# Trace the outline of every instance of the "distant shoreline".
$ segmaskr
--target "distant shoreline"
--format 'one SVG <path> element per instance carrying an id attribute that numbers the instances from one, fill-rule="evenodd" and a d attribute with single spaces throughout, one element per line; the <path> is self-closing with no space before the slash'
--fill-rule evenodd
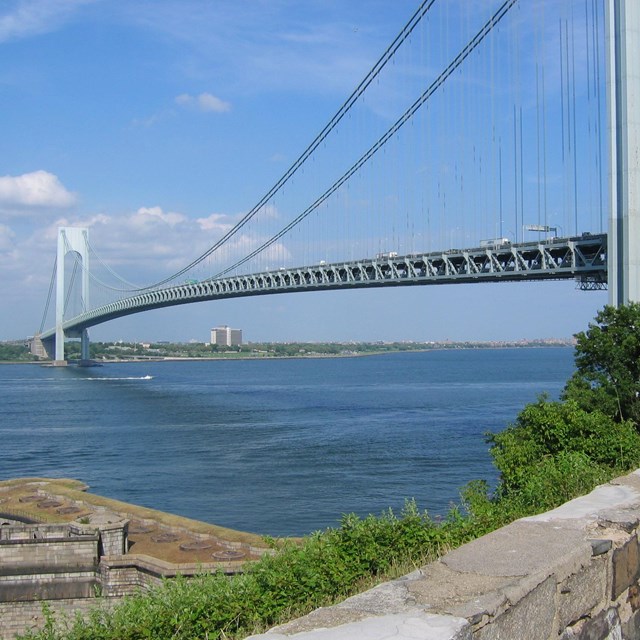
<path id="1" fill-rule="evenodd" d="M 383 355 L 402 353 L 421 353 L 434 351 L 473 350 L 535 349 L 558 348 L 573 348 L 574 344 L 570 342 L 537 342 L 533 341 L 529 343 L 508 343 L 502 344 L 488 343 L 437 343 L 433 346 L 418 346 L 414 348 L 364 351 L 359 351 L 339 353 L 311 353 L 290 355 L 284 354 L 278 355 L 274 354 L 264 355 L 231 353 L 227 356 L 223 353 L 217 355 L 197 356 L 158 356 L 103 359 L 91 360 L 97 366 L 128 363 L 144 364 L 156 362 L 229 361 L 252 360 L 274 360 L 348 358 Z M 0 365 L 5 364 L 12 365 L 21 364 L 51 366 L 53 361 L 49 360 L 32 361 L 8 360 L 0 361 Z M 74 359 L 68 361 L 71 366 L 76 365 L 78 361 Z M 353 343 L 354 345 L 361 344 L 371 343 Z M 343 344 L 341 343 L 326 343 L 330 344 Z"/>

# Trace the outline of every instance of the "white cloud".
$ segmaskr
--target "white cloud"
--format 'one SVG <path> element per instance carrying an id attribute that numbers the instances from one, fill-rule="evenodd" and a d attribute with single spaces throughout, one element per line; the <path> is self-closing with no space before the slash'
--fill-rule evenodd
<path id="1" fill-rule="evenodd" d="M 222 233 L 227 231 L 232 228 L 232 223 L 228 220 L 228 216 L 221 214 L 215 214 L 215 213 L 205 218 L 198 218 L 196 221 L 202 231 L 218 231 Z"/>
<path id="2" fill-rule="evenodd" d="M 143 207 L 132 213 L 122 216 L 98 216 L 75 223 L 90 227 L 91 243 L 101 257 L 126 279 L 148 284 L 182 268 L 207 250 L 237 222 L 236 216 L 217 213 L 202 218 L 194 219 L 177 212 L 166 212 L 160 207 Z M 231 262 L 240 258 L 259 246 L 267 238 L 259 234 L 251 236 L 240 233 L 228 241 L 223 252 L 215 254 L 201 266 L 204 271 L 201 278 L 212 275 Z M 282 260 L 290 258 L 287 249 L 279 244 L 271 247 L 265 254 L 265 259 L 279 266 Z"/>
<path id="3" fill-rule="evenodd" d="M 158 112 L 146 117 L 138 118 L 134 118 L 131 123 L 133 127 L 138 127 L 149 128 L 154 126 L 164 121 L 175 114 L 173 110 L 166 110 Z"/>
<path id="4" fill-rule="evenodd" d="M 0 223 L 0 253 L 7 253 L 13 249 L 14 243 L 15 233 L 7 226 Z"/>
<path id="5" fill-rule="evenodd" d="M 222 113 L 230 111 L 231 107 L 231 104 L 209 93 L 204 92 L 195 97 L 189 94 L 181 94 L 174 99 L 177 105 L 196 109 L 203 112 L 209 112 Z"/>
<path id="6" fill-rule="evenodd" d="M 15 208 L 23 209 L 33 207 L 39 208 L 48 207 L 57 209 L 72 206 L 76 201 L 75 195 L 68 191 L 54 174 L 40 170 L 18 176 L 6 176 L 0 177 L 0 211 L 6 213 L 16 213 Z"/>
<path id="7" fill-rule="evenodd" d="M 125 278 L 143 284 L 147 284 L 183 267 L 208 248 L 226 229 L 229 225 L 215 224 L 215 219 L 225 217 L 218 214 L 199 220 L 194 220 L 179 212 L 165 211 L 158 206 L 140 208 L 134 212 L 121 215 L 108 216 L 102 215 L 83 220 L 74 221 L 77 226 L 87 226 L 90 230 L 90 240 L 92 245 L 103 260 Z M 209 225 L 208 233 L 204 233 L 203 221 L 208 221 Z"/>
<path id="8" fill-rule="evenodd" d="M 183 268 L 205 252 L 238 221 L 239 215 L 215 213 L 199 218 L 192 218 L 180 212 L 164 209 L 159 206 L 145 206 L 134 210 L 117 213 L 62 214 L 40 226 L 16 224 L 14 229 L 0 223 L 0 270 L 22 287 L 20 295 L 28 293 L 32 300 L 45 300 L 55 259 L 58 228 L 65 226 L 87 227 L 92 250 L 91 257 L 91 270 L 96 279 L 92 286 L 91 300 L 93 305 L 106 304 L 120 295 L 111 288 L 123 286 L 114 276 L 114 272 L 126 282 L 141 286 L 157 282 Z M 183 278 L 205 279 L 219 272 L 263 243 L 268 237 L 260 233 L 239 233 L 225 244 L 224 250 L 216 252 Z M 253 266 L 256 270 L 275 268 L 290 262 L 291 256 L 286 246 L 276 243 L 270 247 Z M 33 317 L 39 321 L 38 310 Z M 11 296 L 16 295 L 14 286 Z"/>
<path id="9" fill-rule="evenodd" d="M 165 213 L 159 206 L 153 207 L 144 207 L 140 208 L 131 216 L 130 221 L 135 227 L 144 226 L 150 224 L 156 224 L 160 222 L 166 225 L 173 227 L 186 221 L 188 219 L 183 214 L 172 212 Z"/>
<path id="10" fill-rule="evenodd" d="M 53 31 L 72 16 L 76 10 L 84 5 L 96 2 L 96 0 L 5 0 L 0 11 L 0 42 L 23 38 Z"/>

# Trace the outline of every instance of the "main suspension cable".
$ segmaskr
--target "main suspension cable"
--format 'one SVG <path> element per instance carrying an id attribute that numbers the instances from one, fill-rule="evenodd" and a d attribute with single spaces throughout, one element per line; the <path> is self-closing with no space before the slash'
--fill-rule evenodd
<path id="1" fill-rule="evenodd" d="M 242 259 L 214 275 L 211 279 L 216 279 L 232 271 L 260 253 L 278 240 L 315 210 L 333 194 L 383 147 L 436 91 L 486 37 L 518 0 L 506 0 L 503 4 L 446 68 L 432 83 L 428 88 L 363 156 L 312 204 L 276 234 Z"/>
<path id="2" fill-rule="evenodd" d="M 211 255 L 246 225 L 264 206 L 297 172 L 303 164 L 327 137 L 330 132 L 334 129 L 391 59 L 397 50 L 410 35 L 436 0 L 424 0 L 398 35 L 381 56 L 358 86 L 313 141 L 275 184 L 243 218 L 206 251 L 186 266 L 169 277 L 148 286 L 132 289 L 132 291 L 143 291 L 158 287 L 175 279 L 186 273 Z"/>

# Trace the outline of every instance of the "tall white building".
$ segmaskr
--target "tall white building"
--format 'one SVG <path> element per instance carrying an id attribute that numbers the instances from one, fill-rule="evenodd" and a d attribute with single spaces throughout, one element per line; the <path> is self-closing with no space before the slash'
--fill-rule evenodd
<path id="1" fill-rule="evenodd" d="M 225 325 L 211 329 L 211 335 L 210 344 L 222 346 L 238 346 L 242 344 L 242 329 L 233 329 Z"/>

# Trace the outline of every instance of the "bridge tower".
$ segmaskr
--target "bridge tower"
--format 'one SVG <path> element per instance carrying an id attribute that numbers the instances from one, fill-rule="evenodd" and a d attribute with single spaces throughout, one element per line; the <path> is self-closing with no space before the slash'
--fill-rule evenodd
<path id="1" fill-rule="evenodd" d="M 607 82 L 610 152 L 610 214 L 608 240 L 608 266 L 609 304 L 617 306 L 631 302 L 640 302 L 640 2 L 636 0 L 607 0 Z"/>
<path id="2" fill-rule="evenodd" d="M 55 363 L 61 365 L 65 363 L 64 347 L 65 335 L 63 326 L 64 320 L 65 294 L 65 258 L 68 253 L 75 252 L 82 262 L 81 279 L 81 291 L 83 310 L 88 309 L 89 301 L 89 278 L 88 239 L 88 229 L 77 227 L 61 227 L 58 232 L 56 281 L 56 314 L 55 337 Z M 78 335 L 72 337 L 81 337 L 81 361 L 89 361 L 89 339 L 87 329 L 83 329 Z"/>

